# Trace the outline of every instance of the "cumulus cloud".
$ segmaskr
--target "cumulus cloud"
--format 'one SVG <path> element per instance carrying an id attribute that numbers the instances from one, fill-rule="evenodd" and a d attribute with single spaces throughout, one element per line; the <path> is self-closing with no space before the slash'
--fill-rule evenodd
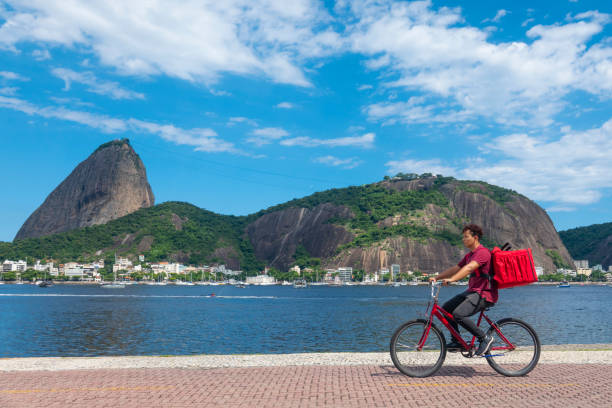
<path id="1" fill-rule="evenodd" d="M 76 123 L 94 128 L 106 133 L 114 133 L 130 131 L 140 133 L 144 133 L 158 136 L 175 144 L 193 146 L 197 151 L 214 152 L 226 152 L 238 154 L 246 154 L 234 147 L 232 143 L 220 139 L 214 130 L 206 128 L 185 129 L 169 124 L 161 124 L 132 118 L 128 119 L 121 119 L 88 112 L 69 109 L 62 106 L 50 106 L 40 107 L 22 99 L 0 96 L 0 107 L 22 112 L 30 116 L 37 116 L 46 118 L 63 120 Z"/>
<path id="2" fill-rule="evenodd" d="M 600 127 L 580 132 L 569 130 L 556 140 L 549 140 L 525 134 L 513 134 L 495 138 L 485 145 L 479 163 L 467 159 L 465 163 L 443 163 L 440 159 L 391 161 L 386 164 L 390 175 L 399 172 L 423 173 L 427 172 L 449 175 L 464 179 L 476 179 L 513 189 L 535 200 L 573 204 L 588 204 L 596 202 L 602 197 L 602 190 L 612 188 L 612 161 L 609 156 L 612 151 L 612 118 Z M 558 206 L 563 209 L 568 206 Z"/>
<path id="3" fill-rule="evenodd" d="M 274 141 L 280 139 L 289 135 L 287 131 L 281 128 L 270 127 L 266 128 L 256 129 L 251 132 L 251 137 L 247 138 L 246 141 L 257 146 L 260 146 L 272 143 Z"/>
<path id="4" fill-rule="evenodd" d="M 354 168 L 358 166 L 363 162 L 355 158 L 342 159 L 331 155 L 326 156 L 318 157 L 313 160 L 314 162 L 336 167 L 341 167 L 345 169 L 350 169 Z"/>
<path id="5" fill-rule="evenodd" d="M 575 91 L 584 91 L 608 98 L 612 91 L 612 49 L 609 42 L 591 42 L 610 20 L 610 15 L 596 12 L 583 13 L 570 18 L 562 23 L 550 25 L 535 25 L 526 32 L 529 41 L 497 42 L 490 41 L 486 30 L 466 25 L 460 9 L 444 7 L 434 10 L 430 1 L 393 3 L 384 1 L 372 2 L 355 0 L 347 4 L 357 21 L 350 29 L 349 36 L 352 50 L 369 56 L 368 68 L 385 72 L 385 85 L 390 88 L 401 88 L 428 97 L 420 104 L 406 104 L 403 100 L 379 102 L 366 110 L 372 120 L 394 120 L 406 123 L 421 122 L 430 118 L 435 121 L 445 120 L 459 122 L 484 118 L 501 124 L 535 127 L 551 125 L 556 114 L 566 107 L 565 97 Z M 432 98 L 439 102 L 432 109 Z M 388 105 L 385 113 L 380 108 Z"/>
<path id="6" fill-rule="evenodd" d="M 51 59 L 51 55 L 49 51 L 45 49 L 38 49 L 33 51 L 31 55 L 32 55 L 34 59 L 38 61 L 42 61 Z"/>
<path id="7" fill-rule="evenodd" d="M 296 107 L 293 103 L 287 102 L 282 102 L 278 104 L 277 103 L 276 108 L 287 109 L 292 109 Z"/>
<path id="8" fill-rule="evenodd" d="M 495 22 L 495 23 L 500 21 L 501 19 L 509 13 L 508 11 L 504 9 L 501 9 L 497 11 L 495 16 L 493 18 L 489 19 L 488 18 L 482 21 L 485 22 L 489 22 L 487 21 Z"/>
<path id="9" fill-rule="evenodd" d="M 15 81 L 13 80 L 22 81 L 29 81 L 29 78 L 23 76 L 17 73 L 9 71 L 0 71 L 0 76 L 3 80 L 10 81 Z"/>
<path id="10" fill-rule="evenodd" d="M 362 136 L 346 137 L 330 139 L 319 139 L 307 137 L 296 137 L 282 140 L 280 144 L 286 146 L 318 147 L 320 146 L 335 147 L 349 146 L 353 147 L 368 148 L 372 148 L 375 138 L 375 133 L 367 133 Z"/>
<path id="11" fill-rule="evenodd" d="M 246 117 L 230 117 L 226 125 L 230 127 L 235 125 L 239 123 L 244 123 L 251 126 L 257 126 L 257 122 L 254 120 L 250 119 Z"/>
<path id="12" fill-rule="evenodd" d="M 79 83 L 86 85 L 88 91 L 98 94 L 108 96 L 113 99 L 145 99 L 143 94 L 125 89 L 115 82 L 111 81 L 104 81 L 99 79 L 91 72 L 76 72 L 72 70 L 64 68 L 54 68 L 51 73 L 63 80 L 65 84 L 65 91 L 69 90 L 72 82 Z"/>
<path id="13" fill-rule="evenodd" d="M 112 0 L 101 2 L 74 0 L 51 2 L 44 0 L 34 0 L 26 2 L 7 0 L 10 7 L 0 8 L 0 16 L 5 22 L 0 28 L 0 47 L 17 52 L 20 43 L 27 42 L 52 46 L 79 47 L 95 54 L 102 63 L 128 75 L 156 75 L 161 74 L 194 82 L 214 83 L 222 73 L 264 76 L 275 82 L 307 87 L 311 85 L 300 66 L 313 58 L 329 55 L 342 46 L 341 36 L 324 24 L 332 19 L 319 2 L 296 0 L 288 3 L 275 0 L 238 0 L 185 2 L 178 0 L 145 2 Z"/>

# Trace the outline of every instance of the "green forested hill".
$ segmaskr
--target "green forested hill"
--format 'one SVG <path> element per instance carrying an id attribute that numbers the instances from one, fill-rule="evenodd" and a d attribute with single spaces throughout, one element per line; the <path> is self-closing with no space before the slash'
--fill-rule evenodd
<path id="1" fill-rule="evenodd" d="M 588 259 L 591 265 L 598 264 L 602 264 L 605 268 L 612 263 L 612 222 L 597 224 L 558 232 L 564 244 L 574 259 Z"/>
<path id="2" fill-rule="evenodd" d="M 239 217 L 216 214 L 183 202 L 169 202 L 143 209 L 105 224 L 44 237 L 19 240 L 12 243 L 0 243 L 0 259 L 51 258 L 61 262 L 75 260 L 112 259 L 115 253 L 134 258 L 139 254 L 145 254 L 147 261 L 174 260 L 192 264 L 202 264 L 218 262 L 230 263 L 248 272 L 253 272 L 263 267 L 264 263 L 256 258 L 252 245 L 245 233 L 246 226 L 266 214 L 294 207 L 311 209 L 324 202 L 348 207 L 354 216 L 346 219 L 331 219 L 327 222 L 343 226 L 354 235 L 354 240 L 344 247 L 367 247 L 386 238 L 399 235 L 421 240 L 430 239 L 447 241 L 454 245 L 461 245 L 455 230 L 465 221 L 452 212 L 448 198 L 440 191 L 445 184 L 452 183 L 453 188 L 486 195 L 502 205 L 517 193 L 480 182 L 466 182 L 447 177 L 426 175 L 400 175 L 399 179 L 406 180 L 422 179 L 432 181 L 427 188 L 402 191 L 384 186 L 380 183 L 328 190 L 278 205 L 248 216 Z M 429 203 L 440 209 L 438 216 L 453 232 L 444 227 L 433 227 L 424 218 L 424 209 Z M 399 215 L 403 218 L 401 223 L 392 225 L 380 224 L 387 218 Z"/>
<path id="3" fill-rule="evenodd" d="M 23 259 L 27 256 L 33 258 L 52 258 L 59 261 L 78 260 L 93 260 L 101 257 L 112 258 L 116 252 L 120 255 L 136 255 L 143 253 L 149 261 L 167 260 L 173 257 L 192 264 L 201 264 L 215 261 L 214 249 L 228 247 L 233 248 L 237 258 L 243 265 L 258 268 L 258 264 L 249 245 L 240 237 L 245 218 L 215 214 L 187 203 L 177 202 L 167 202 L 153 207 L 139 210 L 133 213 L 105 224 L 39 238 L 32 238 L 15 241 L 14 243 L 0 243 L 0 259 Z"/>

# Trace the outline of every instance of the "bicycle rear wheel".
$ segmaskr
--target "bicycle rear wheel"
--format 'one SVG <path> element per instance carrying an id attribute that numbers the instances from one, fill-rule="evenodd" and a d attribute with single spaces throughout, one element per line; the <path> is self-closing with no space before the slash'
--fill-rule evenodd
<path id="1" fill-rule="evenodd" d="M 493 326 L 488 330 L 488 334 L 493 336 L 494 340 L 486 356 L 488 363 L 494 370 L 503 375 L 513 377 L 526 375 L 535 367 L 539 360 L 541 347 L 539 339 L 533 328 L 526 323 L 518 319 L 510 318 L 506 318 L 495 323 L 501 333 L 508 341 L 504 340 Z"/>
<path id="2" fill-rule="evenodd" d="M 421 350 L 418 349 L 419 343 L 427 327 L 427 321 L 420 319 L 405 323 L 396 330 L 391 339 L 390 346 L 390 350 L 391 358 L 396 368 L 404 374 L 413 377 L 426 377 L 431 375 L 437 371 L 441 366 L 446 356 L 446 348 L 443 334 L 432 324 L 426 340 Z"/>

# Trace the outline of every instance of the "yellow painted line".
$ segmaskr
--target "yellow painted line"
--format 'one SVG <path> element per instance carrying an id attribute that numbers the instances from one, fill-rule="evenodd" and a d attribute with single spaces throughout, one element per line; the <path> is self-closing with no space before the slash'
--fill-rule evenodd
<path id="1" fill-rule="evenodd" d="M 134 391 L 145 390 L 149 391 L 162 390 L 172 388 L 176 388 L 176 386 L 148 386 L 126 387 L 117 386 L 115 387 L 98 387 L 76 388 L 65 388 L 43 389 L 22 389 L 4 390 L 0 390 L 0 393 L 7 394 L 17 394 L 40 393 L 60 392 L 91 391 Z"/>
<path id="2" fill-rule="evenodd" d="M 539 383 L 541 384 L 533 383 L 497 384 L 491 383 L 407 383 L 401 384 L 388 384 L 388 386 L 409 387 L 503 387 L 505 388 L 512 387 L 571 387 L 580 385 L 576 383 L 553 384 Z"/>

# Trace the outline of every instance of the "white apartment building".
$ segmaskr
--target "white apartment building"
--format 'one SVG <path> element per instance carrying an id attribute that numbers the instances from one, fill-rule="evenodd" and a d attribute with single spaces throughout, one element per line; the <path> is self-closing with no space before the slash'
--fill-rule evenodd
<path id="1" fill-rule="evenodd" d="M 339 279 L 343 282 L 349 282 L 352 280 L 353 268 L 351 267 L 341 267 L 337 269 Z"/>
<path id="2" fill-rule="evenodd" d="M 17 261 L 5 260 L 2 265 L 2 268 L 3 272 L 23 272 L 27 269 L 27 265 L 26 261 L 21 260 Z"/>
<path id="3" fill-rule="evenodd" d="M 246 278 L 246 284 L 261 285 L 273 285 L 277 283 L 275 278 L 271 276 L 267 275 L 259 275 L 255 276 L 251 276 Z"/>
<path id="4" fill-rule="evenodd" d="M 118 257 L 117 257 L 115 262 L 113 266 L 113 272 L 116 272 L 122 270 L 128 270 L 132 268 L 132 263 L 128 258 Z"/>
<path id="5" fill-rule="evenodd" d="M 537 275 L 538 277 L 542 275 L 543 275 L 544 271 L 543 267 L 539 266 L 536 266 L 535 269 L 536 273 L 536 277 Z"/>

